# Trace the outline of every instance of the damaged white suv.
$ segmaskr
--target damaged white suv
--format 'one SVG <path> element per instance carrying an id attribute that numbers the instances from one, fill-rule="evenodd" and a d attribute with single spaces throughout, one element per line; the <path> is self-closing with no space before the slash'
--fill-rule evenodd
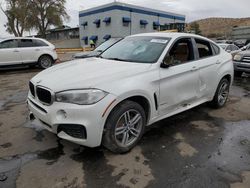
<path id="1" fill-rule="evenodd" d="M 98 57 L 76 60 L 66 63 L 57 65 L 42 72 L 32 78 L 29 84 L 30 90 L 28 97 L 28 106 L 31 112 L 31 117 L 36 119 L 47 129 L 62 138 L 72 142 L 90 147 L 95 147 L 102 144 L 110 150 L 117 153 L 127 152 L 136 145 L 143 135 L 145 126 L 209 101 L 213 106 L 218 108 L 224 106 L 227 100 L 231 83 L 233 79 L 233 69 L 232 56 L 217 46 L 214 42 L 200 36 L 181 33 L 148 33 L 129 36 L 122 40 L 104 52 Z"/>

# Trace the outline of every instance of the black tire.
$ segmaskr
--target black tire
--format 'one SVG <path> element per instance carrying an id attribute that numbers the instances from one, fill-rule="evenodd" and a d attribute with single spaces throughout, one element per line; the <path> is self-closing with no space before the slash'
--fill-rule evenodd
<path id="1" fill-rule="evenodd" d="M 210 105 L 214 108 L 219 109 L 217 108 L 222 108 L 226 103 L 229 95 L 230 83 L 228 80 L 229 79 L 223 78 L 220 82 L 218 86 L 215 94 L 213 99 L 210 103 Z M 222 97 L 223 88 L 225 87 L 225 88 L 224 92 L 225 91 L 223 100 L 219 97 Z"/>
<path id="2" fill-rule="evenodd" d="M 46 69 L 52 66 L 53 64 L 53 59 L 48 55 L 43 55 L 39 58 L 38 63 L 39 67 L 43 69 Z"/>
<path id="3" fill-rule="evenodd" d="M 103 138 L 102 143 L 107 149 L 115 153 L 125 153 L 129 151 L 134 147 L 135 147 L 140 140 L 143 135 L 145 126 L 146 124 L 146 117 L 144 109 L 137 103 L 129 100 L 123 102 L 119 104 L 113 109 L 108 118 L 106 122 Z M 120 132 L 123 132 L 116 135 L 115 133 L 120 131 L 116 130 L 125 127 L 130 127 L 123 122 L 122 126 L 121 126 L 117 128 L 118 122 L 122 121 L 122 117 L 126 116 L 127 111 L 129 115 L 130 114 L 136 113 L 138 114 L 133 117 L 140 115 L 140 122 L 138 125 L 138 128 L 140 123 L 141 127 L 140 131 L 136 132 L 138 136 L 139 137 L 136 137 L 131 133 L 130 132 L 130 130 L 125 130 L 125 132 L 121 131 Z M 122 146 L 119 142 L 118 140 L 119 136 L 122 136 L 122 141 L 123 143 L 124 135 L 127 139 L 124 139 L 129 141 L 129 137 L 125 136 L 127 134 L 133 137 L 134 136 L 135 137 L 133 142 L 132 141 L 130 145 Z M 125 133 L 126 131 L 129 132 L 129 133 Z M 129 128 L 124 128 L 127 129 Z"/>
<path id="4" fill-rule="evenodd" d="M 241 77 L 243 72 L 239 71 L 235 71 L 234 74 L 235 77 Z"/>

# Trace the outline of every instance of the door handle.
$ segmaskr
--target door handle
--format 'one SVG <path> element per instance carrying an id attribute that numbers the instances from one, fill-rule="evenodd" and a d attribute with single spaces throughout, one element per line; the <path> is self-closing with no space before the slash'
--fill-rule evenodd
<path id="1" fill-rule="evenodd" d="M 216 63 L 217 64 L 221 64 L 221 61 L 217 60 Z"/>
<path id="2" fill-rule="evenodd" d="M 35 49 L 35 51 L 40 51 L 40 49 Z"/>
<path id="3" fill-rule="evenodd" d="M 193 66 L 191 71 L 195 71 L 199 69 L 195 66 Z"/>

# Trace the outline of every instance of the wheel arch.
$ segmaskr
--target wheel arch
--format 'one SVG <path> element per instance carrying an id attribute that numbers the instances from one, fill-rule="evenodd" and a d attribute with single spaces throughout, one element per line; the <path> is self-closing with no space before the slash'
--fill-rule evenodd
<path id="1" fill-rule="evenodd" d="M 43 53 L 45 54 L 41 54 L 38 59 L 37 62 L 39 63 L 40 58 L 44 56 L 49 56 L 52 60 L 54 64 L 54 60 L 52 56 L 48 53 Z"/>
<path id="2" fill-rule="evenodd" d="M 113 110 L 115 110 L 116 107 L 123 102 L 129 100 L 137 103 L 143 107 L 141 108 L 143 108 L 147 119 L 147 123 L 149 122 L 151 115 L 152 106 L 150 102 L 150 98 L 149 100 L 146 96 L 142 95 L 131 95 L 133 96 L 128 96 L 121 99 L 117 102 L 116 103 L 112 108 L 107 115 L 107 117 L 105 121 L 104 128 L 105 130 L 106 124 L 106 123 L 111 114 Z"/>
<path id="3" fill-rule="evenodd" d="M 232 76 L 229 74 L 227 74 L 223 76 L 220 80 L 220 81 L 225 78 L 229 81 L 230 84 L 232 84 Z"/>

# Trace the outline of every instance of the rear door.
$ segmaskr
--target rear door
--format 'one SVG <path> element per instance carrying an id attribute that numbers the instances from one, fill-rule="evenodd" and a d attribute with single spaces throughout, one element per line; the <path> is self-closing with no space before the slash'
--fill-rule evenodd
<path id="1" fill-rule="evenodd" d="M 197 62 L 195 61 L 193 43 L 191 38 L 181 38 L 176 41 L 170 49 L 163 63 L 169 66 L 168 68 L 160 68 L 160 92 L 159 107 L 160 115 L 164 115 L 175 111 L 179 109 L 187 106 L 198 100 L 197 99 L 198 79 L 198 75 Z"/>
<path id="2" fill-rule="evenodd" d="M 37 49 L 35 42 L 34 44 L 33 39 L 19 39 L 18 44 L 18 48 L 20 52 L 23 62 L 24 63 L 33 63 L 38 61 L 37 57 L 40 52 L 39 46 Z"/>
<path id="3" fill-rule="evenodd" d="M 3 41 L 0 44 L 0 66 L 3 65 L 21 64 L 22 62 L 21 58 L 20 53 L 17 47 L 17 40 L 15 39 L 11 39 Z"/>
<path id="4" fill-rule="evenodd" d="M 209 41 L 202 39 L 194 39 L 196 46 L 195 51 L 196 49 L 197 59 L 197 67 L 199 71 L 199 90 L 198 88 L 199 94 L 199 98 L 210 98 L 208 97 L 215 93 L 214 92 L 218 84 L 217 82 L 218 74 L 218 68 L 222 62 L 220 59 L 219 52 L 220 54 L 220 49 L 214 44 L 209 42 Z"/>

